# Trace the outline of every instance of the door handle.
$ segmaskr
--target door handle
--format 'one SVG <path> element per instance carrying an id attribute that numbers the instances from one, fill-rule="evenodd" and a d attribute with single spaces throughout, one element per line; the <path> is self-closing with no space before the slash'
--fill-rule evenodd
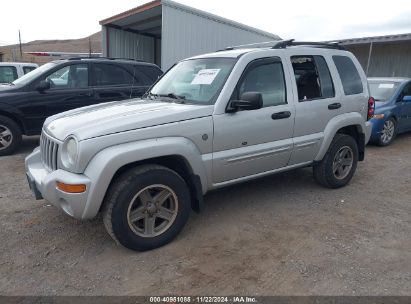
<path id="1" fill-rule="evenodd" d="M 331 110 L 333 110 L 341 108 L 342 104 L 341 106 L 341 103 L 334 103 L 329 105 L 328 104 L 328 109 Z"/>
<path id="2" fill-rule="evenodd" d="M 271 116 L 273 120 L 285 119 L 290 117 L 291 116 L 291 112 L 287 111 L 282 111 L 284 112 L 280 112 L 272 114 L 272 116 Z"/>
<path id="3" fill-rule="evenodd" d="M 88 93 L 81 93 L 77 95 L 80 97 L 91 97 L 92 95 L 92 93 L 90 92 Z"/>

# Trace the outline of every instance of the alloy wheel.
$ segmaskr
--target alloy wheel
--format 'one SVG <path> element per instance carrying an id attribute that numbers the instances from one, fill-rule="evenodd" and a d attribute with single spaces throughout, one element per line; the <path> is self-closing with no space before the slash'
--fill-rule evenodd
<path id="1" fill-rule="evenodd" d="M 0 125 L 0 150 L 3 150 L 7 148 L 11 145 L 13 140 L 13 136 L 11 131 L 8 127 L 4 125 Z"/>
<path id="2" fill-rule="evenodd" d="M 136 234 L 142 237 L 155 237 L 167 231 L 172 225 L 176 218 L 178 211 L 178 201 L 176 193 L 170 188 L 164 185 L 156 184 L 144 188 L 137 193 L 130 202 L 127 214 L 128 223 L 132 231 Z"/>
<path id="3" fill-rule="evenodd" d="M 339 149 L 334 158 L 332 167 L 334 176 L 338 179 L 342 179 L 346 178 L 349 174 L 353 165 L 354 158 L 352 149 L 348 146 L 343 146 L 343 147 Z"/>

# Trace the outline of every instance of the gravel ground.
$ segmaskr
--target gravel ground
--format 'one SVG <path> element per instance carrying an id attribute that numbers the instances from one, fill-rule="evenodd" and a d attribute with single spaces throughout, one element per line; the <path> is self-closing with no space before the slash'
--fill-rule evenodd
<path id="1" fill-rule="evenodd" d="M 310 169 L 302 169 L 234 186 L 207 194 L 205 211 L 200 214 L 193 213 L 188 224 L 176 240 L 163 248 L 143 253 L 134 252 L 116 245 L 104 230 L 101 218 L 86 222 L 77 221 L 64 215 L 45 201 L 36 201 L 27 187 L 24 171 L 24 157 L 36 145 L 38 138 L 26 138 L 24 147 L 14 156 L 0 157 L 0 295 L 230 295 L 237 294 L 260 295 L 411 295 L 411 160 L 409 152 L 411 147 L 411 134 L 399 138 L 388 148 L 368 147 L 365 162 L 361 163 L 350 185 L 342 189 L 334 190 L 325 189 L 314 182 Z"/>

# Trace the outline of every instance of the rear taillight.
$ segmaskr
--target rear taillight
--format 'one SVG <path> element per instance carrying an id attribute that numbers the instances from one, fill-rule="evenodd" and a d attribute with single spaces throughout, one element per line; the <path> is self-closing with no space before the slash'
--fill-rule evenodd
<path id="1" fill-rule="evenodd" d="M 373 97 L 370 97 L 368 101 L 368 105 L 367 120 L 371 120 L 369 119 L 373 118 L 375 109 L 375 101 Z"/>

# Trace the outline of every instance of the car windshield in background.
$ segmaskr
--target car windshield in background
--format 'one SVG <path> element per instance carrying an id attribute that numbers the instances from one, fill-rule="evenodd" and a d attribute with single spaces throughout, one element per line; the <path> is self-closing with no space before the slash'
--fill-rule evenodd
<path id="1" fill-rule="evenodd" d="M 370 94 L 377 101 L 385 101 L 391 98 L 400 84 L 399 82 L 380 81 L 382 82 L 369 82 Z"/>
<path id="2" fill-rule="evenodd" d="M 159 98 L 163 97 L 181 100 L 185 102 L 199 104 L 214 104 L 218 95 L 222 88 L 236 61 L 234 58 L 208 58 L 206 59 L 196 59 L 183 61 L 179 63 L 164 75 L 154 87 L 148 92 L 147 96 L 151 98 Z"/>
<path id="3" fill-rule="evenodd" d="M 54 67 L 58 63 L 51 62 L 49 63 L 47 63 L 26 74 L 12 82 L 15 85 L 25 85 L 29 83 L 40 75 L 44 73 L 46 71 Z"/>

